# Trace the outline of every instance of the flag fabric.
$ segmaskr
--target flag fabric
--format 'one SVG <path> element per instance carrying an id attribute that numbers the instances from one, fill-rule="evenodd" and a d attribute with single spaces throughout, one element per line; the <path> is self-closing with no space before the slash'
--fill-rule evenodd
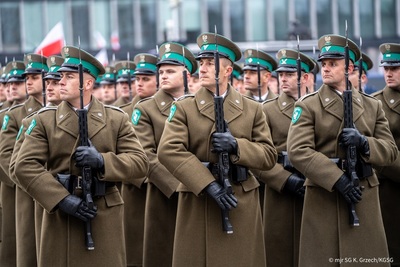
<path id="1" fill-rule="evenodd" d="M 97 49 L 101 49 L 105 47 L 106 47 L 107 43 L 105 39 L 102 34 L 98 31 L 95 31 L 94 34 L 95 42 L 96 40 Z"/>
<path id="2" fill-rule="evenodd" d="M 104 65 L 102 66 L 107 66 L 109 64 L 108 60 L 108 56 L 107 51 L 105 47 L 103 47 L 95 56 L 96 59 L 102 64 Z"/>
<path id="3" fill-rule="evenodd" d="M 114 31 L 111 36 L 111 46 L 114 51 L 118 51 L 120 49 L 120 45 L 118 31 Z"/>
<path id="4" fill-rule="evenodd" d="M 41 54 L 46 57 L 57 54 L 60 54 L 61 50 L 64 45 L 65 40 L 62 22 L 58 22 L 49 32 L 37 48 L 35 49 L 34 53 L 39 54 Z"/>

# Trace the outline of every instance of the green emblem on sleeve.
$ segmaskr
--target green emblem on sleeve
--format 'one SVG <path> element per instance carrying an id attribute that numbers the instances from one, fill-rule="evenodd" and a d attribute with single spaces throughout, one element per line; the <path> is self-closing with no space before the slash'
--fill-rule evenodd
<path id="1" fill-rule="evenodd" d="M 168 119 L 169 123 L 171 121 L 175 114 L 176 110 L 177 109 L 175 104 L 173 104 L 170 109 L 170 113 Z"/>
<path id="2" fill-rule="evenodd" d="M 5 115 L 3 119 L 2 128 L 2 130 L 6 130 L 7 128 L 7 127 L 9 120 L 9 116 L 7 115 Z"/>
<path id="3" fill-rule="evenodd" d="M 132 114 L 131 120 L 134 125 L 138 125 L 139 120 L 141 116 L 141 111 L 137 109 L 135 109 Z"/>
<path id="4" fill-rule="evenodd" d="M 22 124 L 17 135 L 16 140 L 19 140 L 21 134 L 22 134 L 24 127 Z"/>
<path id="5" fill-rule="evenodd" d="M 300 118 L 302 112 L 302 108 L 300 107 L 295 107 L 295 108 L 293 112 L 292 119 L 292 123 L 295 124 Z"/>
<path id="6" fill-rule="evenodd" d="M 26 132 L 26 134 L 30 135 L 36 125 L 36 121 L 37 120 L 33 119 Z"/>

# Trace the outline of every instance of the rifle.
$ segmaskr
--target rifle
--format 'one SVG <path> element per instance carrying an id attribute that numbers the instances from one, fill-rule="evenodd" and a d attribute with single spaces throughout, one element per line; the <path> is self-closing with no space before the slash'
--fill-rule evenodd
<path id="1" fill-rule="evenodd" d="M 346 19 L 345 28 L 346 37 L 345 54 L 345 75 L 346 89 L 343 93 L 344 111 L 344 128 L 354 128 L 353 118 L 352 95 L 352 91 L 349 85 L 348 75 L 349 61 L 348 33 L 347 26 L 347 21 Z M 356 172 L 357 156 L 357 151 L 356 147 L 353 143 L 346 148 L 346 173 L 351 180 L 355 186 L 359 186 L 359 179 Z M 350 203 L 352 204 L 348 204 L 349 214 L 349 222 L 351 226 L 359 226 L 359 219 L 356 213 L 355 208 L 355 203 Z"/>
<path id="2" fill-rule="evenodd" d="M 46 87 L 44 78 L 45 76 L 45 71 L 43 67 L 41 71 L 42 85 L 42 91 L 43 105 L 45 108 L 46 104 Z M 41 51 L 41 59 L 43 65 L 43 51 Z"/>
<path id="3" fill-rule="evenodd" d="M 133 101 L 132 100 L 133 96 L 131 85 L 131 77 L 130 68 L 130 64 L 129 59 L 130 61 L 130 55 L 128 51 L 127 54 L 127 59 L 128 63 L 127 61 L 128 67 L 128 81 L 129 97 L 129 102 Z"/>
<path id="4" fill-rule="evenodd" d="M 115 70 L 115 68 L 113 72 L 114 76 L 114 80 L 113 78 L 114 84 L 114 97 L 116 101 L 118 97 L 117 90 L 117 81 L 116 83 L 117 79 L 117 74 Z M 112 65 L 115 66 L 115 55 L 113 52 L 112 59 Z"/>
<path id="5" fill-rule="evenodd" d="M 362 75 L 363 67 L 362 50 L 361 52 L 362 44 L 362 39 L 360 35 L 360 58 L 358 64 L 359 72 L 358 83 L 359 87 L 358 88 L 360 92 L 363 92 L 362 87 L 362 83 L 361 79 Z"/>
<path id="6" fill-rule="evenodd" d="M 262 102 L 261 87 L 261 73 L 259 59 L 259 54 L 258 43 L 257 46 L 257 74 L 258 90 L 259 98 L 259 102 Z"/>
<path id="7" fill-rule="evenodd" d="M 182 62 L 184 68 L 182 72 L 183 77 L 184 93 L 185 95 L 189 93 L 187 77 L 187 74 L 186 67 L 184 59 L 185 59 L 185 50 L 183 46 L 182 47 L 182 53 L 183 57 Z"/>
<path id="8" fill-rule="evenodd" d="M 159 74 L 158 69 L 157 67 L 156 76 L 156 89 L 158 92 L 159 88 Z M 159 60 L 159 48 L 157 44 L 156 46 L 156 51 L 157 63 Z"/>
<path id="9" fill-rule="evenodd" d="M 297 54 L 298 56 L 296 60 L 297 66 L 297 77 L 298 95 L 298 99 L 302 98 L 301 97 L 301 61 L 300 57 L 299 42 L 299 35 L 297 35 Z"/>
<path id="10" fill-rule="evenodd" d="M 80 146 L 89 146 L 88 131 L 87 115 L 87 111 L 84 107 L 83 94 L 83 67 L 81 62 L 80 47 L 80 40 L 78 37 L 79 43 L 79 56 L 80 62 L 78 65 L 79 80 L 80 102 L 80 109 L 77 110 L 79 121 L 79 126 Z M 83 200 L 90 209 L 93 209 L 94 204 L 91 192 L 92 184 L 92 171 L 90 166 L 83 166 L 81 171 L 82 179 L 82 184 Z M 85 243 L 88 250 L 94 250 L 94 242 L 92 237 L 91 226 L 91 221 L 89 220 L 85 223 L 84 233 L 85 231 Z"/>
<path id="11" fill-rule="evenodd" d="M 216 94 L 214 97 L 214 104 L 215 116 L 216 132 L 221 133 L 226 132 L 226 127 L 224 119 L 223 102 L 224 100 L 222 96 L 220 96 L 219 89 L 219 65 L 220 61 L 218 52 L 217 31 L 215 25 L 215 35 L 216 51 L 214 54 L 215 72 L 216 90 Z M 229 180 L 230 166 L 229 153 L 223 152 L 218 154 L 218 179 L 221 186 L 225 189 L 228 194 L 232 194 L 232 188 Z M 229 234 L 233 234 L 233 228 L 230 222 L 229 217 L 229 212 L 225 210 L 221 210 L 223 231 Z"/>

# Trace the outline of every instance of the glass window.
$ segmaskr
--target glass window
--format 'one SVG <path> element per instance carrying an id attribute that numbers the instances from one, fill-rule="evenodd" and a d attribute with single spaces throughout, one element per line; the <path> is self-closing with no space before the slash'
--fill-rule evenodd
<path id="1" fill-rule="evenodd" d="M 78 44 L 78 37 L 80 38 L 80 42 L 81 48 L 86 50 L 90 48 L 90 39 L 91 37 L 89 27 L 89 18 L 88 5 L 87 1 L 71 1 L 71 8 L 73 35 L 73 44 Z"/>
<path id="2" fill-rule="evenodd" d="M 156 8 L 155 1 L 153 0 L 143 0 L 140 2 L 141 24 L 142 30 L 143 44 L 147 45 L 149 47 L 155 47 L 157 42 L 156 35 L 157 37 L 156 18 Z M 129 27 L 131 27 L 130 24 Z"/>
<path id="3" fill-rule="evenodd" d="M 47 10 L 47 14 L 43 14 L 46 16 L 47 25 L 46 26 L 47 28 L 44 33 L 42 37 L 43 39 L 47 33 L 59 22 L 61 21 L 63 25 L 64 36 L 66 41 L 66 44 L 72 44 L 76 45 L 78 43 L 72 43 L 72 41 L 67 38 L 72 36 L 72 28 L 71 30 L 69 26 L 68 28 L 69 15 L 69 11 L 66 7 L 66 2 L 62 1 L 47 1 L 46 10 Z"/>
<path id="4" fill-rule="evenodd" d="M 395 37 L 396 35 L 396 7 L 395 0 L 381 0 L 381 8 L 382 28 L 382 37 Z"/>
<path id="5" fill-rule="evenodd" d="M 374 20 L 375 22 L 374 13 L 374 1 L 372 0 L 362 0 L 364 1 L 359 1 L 359 7 L 360 13 L 359 17 L 360 21 L 360 29 L 361 37 L 364 38 L 374 38 L 375 36 L 375 25 Z"/>
<path id="6" fill-rule="evenodd" d="M 23 48 L 27 51 L 33 51 L 40 43 L 44 37 L 47 33 L 43 32 L 43 23 L 42 18 L 44 18 L 43 13 L 43 6 L 42 2 L 38 1 L 33 1 L 27 2 L 23 5 L 23 20 L 22 18 L 24 33 L 24 39 L 25 37 Z"/>
<path id="7" fill-rule="evenodd" d="M 296 0 L 295 3 L 295 7 L 296 25 L 291 25 L 292 27 L 295 26 L 294 28 L 295 32 L 299 35 L 300 39 L 304 40 L 307 39 L 311 39 L 310 18 L 310 14 L 309 9 L 310 7 L 309 0 Z"/>
<path id="8" fill-rule="evenodd" d="M 134 30 L 133 9 L 132 2 L 130 1 L 119 1 L 118 4 L 118 20 L 119 38 L 121 47 L 133 47 L 135 35 L 134 34 Z"/>
<path id="9" fill-rule="evenodd" d="M 201 31 L 201 9 L 200 5 L 199 0 L 186 0 L 181 2 L 182 12 L 182 26 L 186 32 L 187 40 L 190 43 L 195 43 L 196 41 L 197 36 L 200 35 Z"/>
<path id="10" fill-rule="evenodd" d="M 94 32 L 98 32 L 106 41 L 107 47 L 110 47 L 110 43 L 111 31 L 110 29 L 111 25 L 110 14 L 111 16 L 110 9 L 110 5 L 109 1 L 96 1 L 93 7 L 92 13 L 93 17 L 94 28 Z M 94 49 L 98 48 L 95 38 Z M 92 36 L 96 33 L 93 33 L 93 35 Z"/>
<path id="11" fill-rule="evenodd" d="M 251 0 L 247 6 L 248 10 L 247 12 L 248 17 L 251 27 L 248 29 L 250 38 L 251 39 L 247 41 L 263 41 L 267 40 L 267 28 L 266 9 L 267 9 L 266 5 L 266 1 L 262 0 Z"/>
<path id="12" fill-rule="evenodd" d="M 344 37 L 345 33 L 345 22 L 347 19 L 348 31 L 348 35 L 349 39 L 354 37 L 354 32 L 353 7 L 352 1 L 344 0 L 338 0 L 338 12 L 339 34 L 343 35 Z"/>
<path id="13" fill-rule="evenodd" d="M 331 1 L 329 0 L 317 0 L 317 6 L 316 4 L 317 9 L 318 37 L 319 37 L 326 34 L 331 34 L 332 32 L 332 14 L 331 9 L 332 11 L 331 5 Z"/>
<path id="14" fill-rule="evenodd" d="M 3 49 L 8 52 L 15 51 L 19 51 L 20 47 L 21 40 L 20 35 L 20 22 L 19 7 L 18 9 L 19 2 L 10 2 L 1 4 L 0 9 L 1 33 Z"/>
<path id="15" fill-rule="evenodd" d="M 214 32 L 215 28 L 215 24 L 217 27 L 217 31 L 218 33 L 223 35 L 223 30 L 222 22 L 223 24 L 222 17 L 222 7 L 221 0 L 207 0 L 207 5 L 208 11 L 207 9 L 208 17 L 208 28 L 209 26 L 208 32 Z"/>
<path id="16" fill-rule="evenodd" d="M 281 0 L 279 1 L 273 1 L 274 20 L 275 30 L 275 39 L 278 40 L 287 40 L 289 31 L 288 30 L 288 10 L 287 8 L 288 4 L 288 0 Z"/>
<path id="17" fill-rule="evenodd" d="M 245 9 L 244 6 L 244 1 L 242 0 L 231 0 L 230 2 L 229 0 L 230 17 L 231 31 L 231 35 L 232 41 L 237 42 L 241 42 L 245 41 L 245 22 L 244 13 Z"/>

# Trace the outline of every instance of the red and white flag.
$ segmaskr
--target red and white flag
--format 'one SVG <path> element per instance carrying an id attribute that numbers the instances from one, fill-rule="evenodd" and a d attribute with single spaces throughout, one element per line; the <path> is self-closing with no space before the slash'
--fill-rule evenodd
<path id="1" fill-rule="evenodd" d="M 46 36 L 39 46 L 35 49 L 34 53 L 39 54 L 41 54 L 46 57 L 57 54 L 60 54 L 61 50 L 64 45 L 65 40 L 64 35 L 63 29 L 62 22 L 58 22 L 50 31 Z"/>
<path id="2" fill-rule="evenodd" d="M 95 31 L 94 34 L 93 33 L 96 43 L 96 45 L 98 49 L 102 49 L 102 48 L 106 47 L 107 43 L 105 39 L 102 34 L 98 31 Z"/>
<path id="3" fill-rule="evenodd" d="M 104 65 L 102 66 L 107 66 L 109 64 L 107 51 L 105 47 L 101 49 L 95 56 L 96 59 L 102 64 Z"/>
<path id="4" fill-rule="evenodd" d="M 118 31 L 114 31 L 111 36 L 111 46 L 114 51 L 118 51 L 120 49 L 120 45 Z"/>

